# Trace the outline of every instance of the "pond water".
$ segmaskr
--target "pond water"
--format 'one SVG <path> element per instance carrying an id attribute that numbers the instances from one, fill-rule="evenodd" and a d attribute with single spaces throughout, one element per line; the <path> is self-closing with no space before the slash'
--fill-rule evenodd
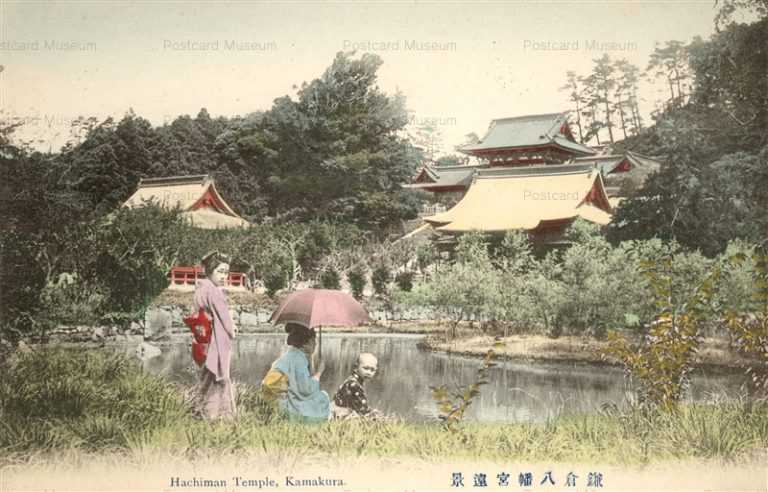
<path id="1" fill-rule="evenodd" d="M 373 352 L 379 359 L 379 373 L 365 386 L 371 405 L 386 413 L 395 414 L 411 421 L 434 420 L 437 416 L 436 406 L 431 396 L 430 386 L 446 384 L 450 389 L 473 382 L 481 363 L 479 359 L 421 351 L 416 347 L 421 335 L 323 333 L 323 358 L 326 362 L 326 370 L 320 384 L 332 397 L 336 390 L 353 368 L 358 352 Z M 499 360 L 489 372 L 489 384 L 483 386 L 480 395 L 471 405 L 466 415 L 468 419 L 489 422 L 541 421 L 558 414 L 578 412 L 595 412 L 607 401 L 623 406 L 629 393 L 622 371 L 617 368 L 570 363 L 508 362 Z M 234 380 L 258 385 L 272 363 L 285 349 L 285 334 L 243 335 L 236 340 L 232 366 Z M 198 368 L 192 362 L 188 342 L 181 342 L 164 347 L 162 354 L 145 362 L 149 371 L 175 381 L 190 383 L 196 382 Z M 687 399 L 700 400 L 712 394 L 736 394 L 744 378 L 737 373 L 712 375 L 695 374 Z"/>

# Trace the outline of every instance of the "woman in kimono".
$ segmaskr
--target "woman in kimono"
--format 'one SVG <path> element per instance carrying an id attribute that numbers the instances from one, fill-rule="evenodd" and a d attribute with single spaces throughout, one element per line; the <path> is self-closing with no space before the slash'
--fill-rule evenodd
<path id="1" fill-rule="evenodd" d="M 277 400 L 279 409 L 290 418 L 302 421 L 315 422 L 328 420 L 330 415 L 330 399 L 327 393 L 321 390 L 319 381 L 324 369 L 322 362 L 315 374 L 310 374 L 310 361 L 316 346 L 316 338 L 315 331 L 294 323 L 286 324 L 288 350 L 274 362 L 262 382 L 262 388 L 267 397 Z"/>
<path id="2" fill-rule="evenodd" d="M 202 308 L 212 321 L 212 336 L 201 373 L 200 386 L 202 401 L 202 409 L 204 416 L 210 419 L 231 418 L 235 415 L 235 403 L 230 372 L 230 366 L 232 351 L 232 341 L 235 336 L 235 327 L 230 314 L 225 294 L 221 287 L 226 284 L 229 272 L 229 259 L 217 252 L 211 252 L 201 259 L 206 277 L 198 283 L 195 294 L 195 303 L 198 311 Z"/>

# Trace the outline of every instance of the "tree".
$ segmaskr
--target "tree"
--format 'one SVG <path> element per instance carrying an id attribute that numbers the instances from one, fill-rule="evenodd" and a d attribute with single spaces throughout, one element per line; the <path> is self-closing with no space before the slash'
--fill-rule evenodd
<path id="1" fill-rule="evenodd" d="M 425 157 L 430 162 L 435 160 L 437 155 L 439 155 L 443 148 L 443 137 L 442 132 L 434 121 L 426 120 L 414 126 L 410 135 L 410 139 L 416 147 L 422 150 Z"/>
<path id="2" fill-rule="evenodd" d="M 755 15 L 759 18 L 764 18 L 768 17 L 768 0 L 716 0 L 716 4 L 720 7 L 715 19 L 715 25 L 718 30 L 734 22 L 734 18 L 737 13 L 746 13 Z"/>
<path id="3" fill-rule="evenodd" d="M 86 226 L 82 240 L 90 253 L 82 262 L 78 273 L 85 281 L 95 285 L 105 285 L 107 293 L 106 307 L 121 316 L 128 315 L 129 319 L 136 315 L 143 316 L 143 311 L 156 296 L 168 286 L 167 274 L 176 262 L 182 245 L 178 238 L 187 236 L 188 226 L 178 212 L 166 210 L 154 203 L 134 209 L 121 208 L 109 215 Z"/>
<path id="4" fill-rule="evenodd" d="M 627 131 L 629 128 L 630 134 L 637 134 L 642 128 L 642 123 L 638 103 L 638 98 L 639 68 L 624 59 L 615 62 L 614 66 L 618 75 L 614 95 L 614 112 L 618 114 L 623 135 L 626 140 L 627 136 Z"/>
<path id="5" fill-rule="evenodd" d="M 156 135 L 150 123 L 129 111 L 117 125 L 109 118 L 91 130 L 83 143 L 60 155 L 57 164 L 65 169 L 66 186 L 88 198 L 94 216 L 103 215 L 118 206 L 134 192 L 141 177 L 149 177 L 153 166 L 152 149 L 155 143 Z"/>
<path id="6" fill-rule="evenodd" d="M 382 62 L 378 56 L 367 53 L 356 59 L 349 53 L 338 53 L 331 66 L 318 78 L 299 87 L 296 101 L 288 97 L 278 98 L 257 127 L 239 132 L 238 140 L 247 139 L 251 158 L 247 159 L 256 170 L 260 185 L 269 198 L 268 212 L 280 220 L 297 220 L 333 218 L 381 230 L 417 215 L 419 205 L 399 186 L 411 178 L 420 162 L 418 152 L 398 134 L 409 123 L 402 95 L 388 96 L 376 86 L 376 73 Z"/>
<path id="7" fill-rule="evenodd" d="M 647 180 L 642 188 L 621 203 L 607 231 L 612 241 L 657 237 L 676 240 L 688 247 L 699 249 L 709 255 L 714 255 L 726 248 L 728 240 L 739 238 L 751 241 L 764 241 L 765 220 L 759 211 L 767 200 L 762 190 L 768 187 L 765 171 L 767 136 L 764 129 L 768 123 L 768 81 L 762 74 L 768 72 L 768 64 L 760 40 L 768 38 L 768 18 L 749 25 L 732 24 L 706 41 L 697 38 L 685 49 L 693 78 L 693 92 L 684 104 L 679 97 L 674 72 L 670 72 L 671 92 L 678 99 L 657 117 L 656 125 L 643 134 L 642 143 L 650 154 L 660 156 L 663 162 L 661 169 Z"/>
<path id="8" fill-rule="evenodd" d="M 644 272 L 652 288 L 657 312 L 642 342 L 638 347 L 634 347 L 622 336 L 614 332 L 609 332 L 609 346 L 606 352 L 619 359 L 630 376 L 639 383 L 640 401 L 644 404 L 657 406 L 664 410 L 674 410 L 682 396 L 688 382 L 694 356 L 702 339 L 701 323 L 709 310 L 720 270 L 715 268 L 701 281 L 695 284 L 695 289 L 690 296 L 681 297 L 675 288 L 673 278 L 675 274 L 673 258 L 668 257 L 656 262 L 644 262 Z M 683 302 L 675 302 L 682 298 Z"/>
<path id="9" fill-rule="evenodd" d="M 443 167 L 454 166 L 465 165 L 467 161 L 466 157 L 454 154 L 450 154 L 452 155 L 443 156 L 437 159 L 435 163 L 435 167 Z"/>
<path id="10" fill-rule="evenodd" d="M 80 253 L 79 248 L 71 242 L 77 238 L 73 225 L 89 214 L 87 198 L 67 187 L 63 179 L 63 171 L 52 157 L 15 146 L 11 143 L 13 131 L 19 126 L 14 123 L 0 122 L 0 171 L 4 177 L 0 185 L 0 260 L 0 323 L 4 334 L 10 334 L 14 338 L 37 327 L 37 316 L 41 307 L 41 293 L 45 286 L 54 280 L 69 257 Z"/>
<path id="11" fill-rule="evenodd" d="M 768 50 L 765 46 L 765 41 L 768 37 L 768 16 L 760 21 L 752 24 L 732 24 L 706 41 L 696 38 L 687 49 L 688 58 L 695 82 L 691 98 L 695 106 L 710 109 L 717 113 L 715 117 L 724 141 L 729 140 L 737 145 L 738 149 L 747 151 L 764 146 L 768 141 L 765 129 L 768 124 L 768 81 L 765 75 L 768 71 Z"/>
<path id="12" fill-rule="evenodd" d="M 609 140 L 612 144 L 614 141 L 613 128 L 613 115 L 614 111 L 613 98 L 613 91 L 616 86 L 615 67 L 607 53 L 600 58 L 592 60 L 594 63 L 592 73 L 584 79 L 593 123 L 593 127 L 590 129 L 596 136 L 600 129 L 605 128 L 608 130 Z M 602 118 L 598 120 L 596 111 L 599 107 L 602 112 Z"/>
<path id="13" fill-rule="evenodd" d="M 457 246 L 455 263 L 445 265 L 439 265 L 428 281 L 413 288 L 412 292 L 405 298 L 414 305 L 429 306 L 447 316 L 450 320 L 449 335 L 454 338 L 459 323 L 472 317 L 476 319 L 493 312 L 498 304 L 499 282 L 497 272 L 494 268 L 489 254 L 487 240 L 482 234 L 466 234 L 461 237 Z"/>
<path id="14" fill-rule="evenodd" d="M 569 102 L 573 103 L 575 112 L 574 113 L 575 117 L 573 121 L 578 130 L 579 138 L 579 142 L 584 143 L 584 135 L 582 127 L 582 115 L 583 107 L 585 104 L 584 89 L 582 86 L 583 80 L 572 71 L 566 71 L 567 83 L 559 89 L 562 91 L 568 91 Z"/>
<path id="15" fill-rule="evenodd" d="M 744 312 L 730 305 L 725 316 L 726 324 L 739 351 L 746 355 L 749 361 L 746 371 L 750 381 L 750 387 L 761 397 L 768 395 L 768 255 L 763 247 L 757 251 L 753 252 L 750 259 L 753 263 L 752 276 L 751 280 L 756 287 L 751 298 L 747 300 L 748 310 Z M 731 256 L 729 262 L 733 266 L 739 267 L 748 260 L 748 256 L 742 253 Z"/>
<path id="16" fill-rule="evenodd" d="M 664 48 L 657 44 L 650 58 L 646 71 L 651 79 L 662 79 L 666 81 L 671 95 L 667 101 L 667 107 L 682 107 L 690 90 L 688 83 L 691 77 L 688 62 L 688 47 L 682 41 L 667 41 Z"/>

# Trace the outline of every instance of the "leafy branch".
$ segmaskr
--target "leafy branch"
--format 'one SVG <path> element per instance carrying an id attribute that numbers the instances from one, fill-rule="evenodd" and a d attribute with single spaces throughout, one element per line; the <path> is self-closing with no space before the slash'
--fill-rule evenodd
<path id="1" fill-rule="evenodd" d="M 485 355 L 481 365 L 476 374 L 474 381 L 465 387 L 459 387 L 453 392 L 449 391 L 446 384 L 431 388 L 433 400 L 438 404 L 439 418 L 443 423 L 444 428 L 453 432 L 458 432 L 458 426 L 463 419 L 466 411 L 474 400 L 478 397 L 482 386 L 488 383 L 488 371 L 496 365 L 494 361 L 496 357 L 495 349 L 500 349 L 505 344 L 497 339 L 492 348 Z"/>

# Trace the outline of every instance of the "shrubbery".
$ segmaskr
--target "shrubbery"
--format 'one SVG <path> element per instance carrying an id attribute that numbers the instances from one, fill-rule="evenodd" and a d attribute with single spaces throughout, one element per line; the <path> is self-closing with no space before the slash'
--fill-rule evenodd
<path id="1" fill-rule="evenodd" d="M 607 353 L 618 358 L 629 374 L 639 385 L 638 393 L 641 403 L 658 406 L 666 410 L 675 409 L 689 382 L 688 377 L 693 365 L 693 358 L 699 347 L 703 334 L 701 324 L 707 316 L 720 273 L 716 267 L 702 280 L 693 284 L 693 291 L 682 298 L 675 281 L 679 273 L 675 268 L 682 262 L 675 262 L 673 256 L 654 260 L 644 260 L 641 264 L 643 272 L 651 287 L 652 298 L 656 312 L 646 335 L 638 347 L 614 331 L 609 334 L 609 345 Z"/>
<path id="2" fill-rule="evenodd" d="M 714 265 L 726 263 L 726 258 L 738 251 L 751 251 L 746 245 L 736 242 L 719 258 L 709 259 L 698 253 L 685 251 L 673 241 L 665 243 L 659 240 L 628 241 L 614 247 L 602 237 L 596 227 L 577 221 L 567 232 L 572 245 L 566 250 L 555 249 L 542 256 L 536 254 L 524 233 L 511 232 L 491 243 L 491 238 L 478 234 L 468 234 L 460 237 L 453 263 L 435 265 L 429 275 L 410 292 L 396 292 L 396 302 L 411 305 L 428 305 L 454 322 L 475 318 L 498 321 L 508 331 L 545 333 L 555 337 L 561 334 L 604 336 L 609 329 L 619 328 L 637 330 L 650 323 L 657 312 L 652 286 L 643 272 L 645 263 L 658 263 L 667 259 L 674 274 L 669 276 L 672 305 L 679 307 L 689 300 Z M 754 291 L 751 263 L 747 262 L 725 266 L 712 302 L 727 306 L 744 306 Z M 702 325 L 717 322 L 717 314 L 701 313 Z"/>
<path id="3" fill-rule="evenodd" d="M 385 264 L 381 264 L 373 270 L 371 280 L 374 291 L 376 295 L 385 296 L 388 292 L 388 285 L 391 279 L 391 272 L 389 267 Z"/>
<path id="4" fill-rule="evenodd" d="M 2 329 L 4 336 L 15 338 L 32 333 L 44 336 L 46 330 L 61 325 L 125 324 L 142 318 L 144 309 L 168 284 L 168 273 L 173 265 L 198 265 L 203 255 L 214 249 L 231 256 L 233 271 L 249 272 L 262 281 L 269 296 L 284 288 L 293 288 L 298 280 L 308 280 L 334 288 L 339 288 L 339 271 L 335 269 L 337 280 L 333 281 L 323 259 L 360 247 L 362 233 L 354 226 L 315 222 L 305 224 L 255 225 L 247 229 L 207 230 L 189 227 L 176 211 L 165 210 L 153 204 L 136 209 L 121 208 L 104 217 L 73 225 L 51 240 L 10 233 L 0 238 L 0 252 L 5 260 L 2 265 Z"/>
<path id="5" fill-rule="evenodd" d="M 95 351 L 39 348 L 31 353 L 17 355 L 2 367 L 4 376 L 0 382 L 0 428 L 0 448 L 9 451 L 63 447 L 82 447 L 91 449 L 107 447 L 126 447 L 136 437 L 170 425 L 189 414 L 190 408 L 175 387 L 159 378 L 145 374 L 137 361 L 129 359 L 125 356 Z"/>
<path id="6" fill-rule="evenodd" d="M 319 279 L 319 287 L 325 289 L 331 289 L 338 290 L 340 287 L 340 275 L 336 270 L 332 268 L 328 268 L 321 273 Z"/>
<path id="7" fill-rule="evenodd" d="M 363 295 L 366 284 L 366 270 L 362 264 L 358 264 L 351 270 L 347 273 L 347 279 L 354 297 L 359 300 L 363 298 Z"/>

